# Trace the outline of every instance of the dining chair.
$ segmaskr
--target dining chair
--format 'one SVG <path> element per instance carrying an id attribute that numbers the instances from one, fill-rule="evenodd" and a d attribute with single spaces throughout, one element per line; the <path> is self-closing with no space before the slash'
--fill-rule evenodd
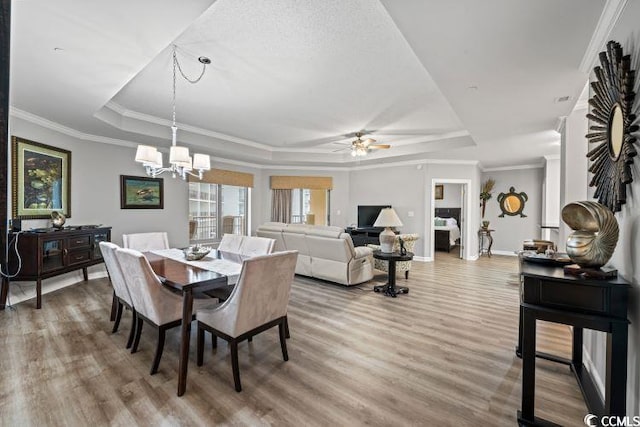
<path id="1" fill-rule="evenodd" d="M 159 278 L 153 271 L 148 261 L 142 253 L 134 249 L 119 248 L 116 252 L 116 256 L 119 262 L 129 290 L 133 304 L 136 308 L 136 327 L 135 336 L 131 352 L 135 353 L 138 348 L 144 321 L 157 329 L 158 335 L 157 347 L 150 372 L 151 376 L 157 372 L 162 354 L 167 330 L 181 325 L 183 302 L 182 297 L 163 286 Z M 208 299 L 194 299 L 194 310 L 203 308 L 216 302 L 216 300 Z"/>
<path id="2" fill-rule="evenodd" d="M 224 233 L 217 249 L 220 253 L 240 254 L 240 250 L 244 237 L 245 236 L 226 233 Z"/>
<path id="3" fill-rule="evenodd" d="M 123 247 L 136 250 L 143 252 L 154 250 L 169 249 L 168 236 L 166 232 L 149 232 L 145 233 L 123 234 Z"/>
<path id="4" fill-rule="evenodd" d="M 275 245 L 275 239 L 261 237 L 247 236 L 243 240 L 240 248 L 240 254 L 243 259 L 272 253 Z"/>
<path id="5" fill-rule="evenodd" d="M 241 392 L 238 355 L 238 343 L 277 325 L 279 329 L 280 343 L 284 361 L 288 360 L 286 340 L 287 308 L 297 260 L 297 251 L 286 251 L 252 258 L 245 260 L 237 283 L 229 299 L 213 308 L 197 310 L 197 366 L 203 366 L 203 360 L 205 331 L 211 331 L 214 348 L 217 344 L 217 336 L 229 342 L 235 390 Z"/>
<path id="6" fill-rule="evenodd" d="M 100 242 L 99 245 L 102 255 L 113 289 L 113 301 L 116 307 L 114 323 L 112 333 L 117 333 L 121 319 L 123 308 L 125 306 L 132 311 L 132 320 L 131 327 L 126 347 L 127 349 L 131 347 L 133 341 L 136 324 L 136 314 L 135 307 L 133 303 L 119 263 L 116 257 L 116 250 L 120 247 L 110 242 Z"/>

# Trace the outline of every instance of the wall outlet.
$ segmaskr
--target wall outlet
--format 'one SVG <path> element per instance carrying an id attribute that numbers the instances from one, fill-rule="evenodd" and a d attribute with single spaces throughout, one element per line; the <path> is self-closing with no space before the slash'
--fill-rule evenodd
<path id="1" fill-rule="evenodd" d="M 408 217 L 414 217 L 414 211 L 408 211 L 408 214 L 407 212 Z"/>

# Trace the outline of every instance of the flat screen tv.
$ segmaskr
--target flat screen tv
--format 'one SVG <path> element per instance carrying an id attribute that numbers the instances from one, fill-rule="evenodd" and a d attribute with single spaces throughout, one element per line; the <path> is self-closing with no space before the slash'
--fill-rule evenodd
<path id="1" fill-rule="evenodd" d="M 392 205 L 358 205 L 358 228 L 372 227 L 376 220 L 380 212 L 384 208 L 388 208 Z"/>

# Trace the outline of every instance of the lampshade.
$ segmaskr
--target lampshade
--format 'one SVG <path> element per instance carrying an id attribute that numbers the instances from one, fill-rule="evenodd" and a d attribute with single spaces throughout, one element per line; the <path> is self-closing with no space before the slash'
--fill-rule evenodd
<path id="1" fill-rule="evenodd" d="M 385 208 L 382 209 L 373 226 L 376 227 L 398 227 L 403 225 L 397 214 L 393 208 Z"/>
<path id="2" fill-rule="evenodd" d="M 163 166 L 163 156 L 161 152 L 159 150 L 157 153 L 157 158 L 156 162 L 152 166 L 156 168 L 162 168 Z"/>
<path id="3" fill-rule="evenodd" d="M 169 162 L 178 166 L 184 166 L 191 165 L 191 159 L 190 161 L 189 151 L 187 147 L 175 146 L 170 147 L 170 153 Z"/>
<path id="4" fill-rule="evenodd" d="M 200 170 L 210 170 L 210 156 L 208 155 L 196 153 L 193 157 L 193 169 Z"/>
<path id="5" fill-rule="evenodd" d="M 157 162 L 158 154 L 159 153 L 155 147 L 146 145 L 138 145 L 135 157 L 135 161 L 141 163 L 154 164 Z"/>

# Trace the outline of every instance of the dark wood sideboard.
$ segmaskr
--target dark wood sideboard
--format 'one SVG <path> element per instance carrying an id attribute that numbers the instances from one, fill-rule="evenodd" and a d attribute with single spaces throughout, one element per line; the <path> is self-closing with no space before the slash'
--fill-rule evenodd
<path id="1" fill-rule="evenodd" d="M 19 274 L 9 280 L 22 281 L 36 281 L 36 308 L 41 308 L 41 284 L 42 280 L 80 269 L 83 271 L 84 281 L 88 280 L 87 267 L 104 262 L 103 261 L 98 242 L 111 240 L 111 227 L 80 226 L 58 230 L 52 229 L 48 231 L 28 231 L 10 234 L 8 239 L 10 243 L 17 237 L 17 246 L 21 261 L 21 266 Z M 9 273 L 14 274 L 18 268 L 18 260 L 12 244 L 10 248 L 8 267 Z M 0 309 L 4 308 L 10 282 L 3 278 L 0 302 Z"/>

